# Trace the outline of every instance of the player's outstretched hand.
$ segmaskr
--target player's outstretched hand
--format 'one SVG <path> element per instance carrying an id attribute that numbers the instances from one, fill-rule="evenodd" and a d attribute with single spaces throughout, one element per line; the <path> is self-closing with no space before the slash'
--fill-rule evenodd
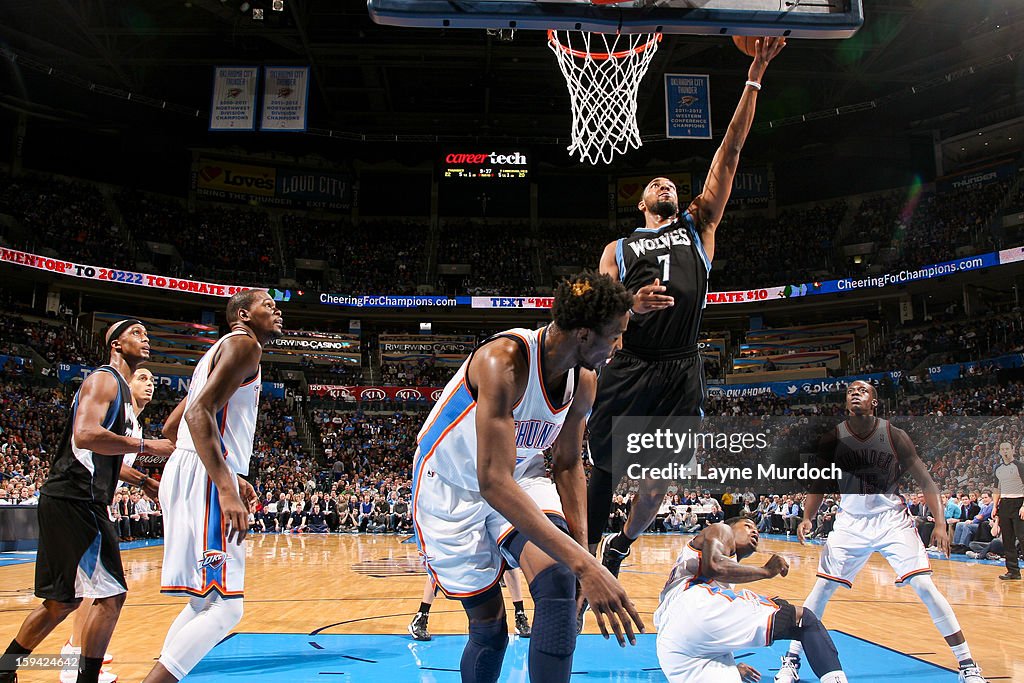
<path id="1" fill-rule="evenodd" d="M 159 456 L 169 458 L 175 449 L 174 443 L 168 439 L 146 439 L 144 442 L 144 453 L 151 455 Z"/>
<path id="2" fill-rule="evenodd" d="M 764 565 L 764 569 L 770 572 L 769 578 L 780 575 L 784 577 L 788 574 L 789 568 L 789 564 L 781 555 L 773 554 L 769 561 Z"/>
<path id="3" fill-rule="evenodd" d="M 803 546 L 812 529 L 812 523 L 808 520 L 802 520 L 797 528 L 797 535 L 799 541 Z"/>
<path id="4" fill-rule="evenodd" d="M 661 284 L 660 279 L 656 278 L 653 283 L 640 288 L 633 297 L 633 311 L 637 314 L 642 314 L 660 310 L 666 309 L 674 305 L 674 297 L 662 293 L 667 291 L 667 287 Z"/>
<path id="5" fill-rule="evenodd" d="M 950 545 L 950 539 L 945 524 L 936 524 L 933 530 L 930 540 L 930 544 L 939 549 L 948 559 L 951 550 Z"/>
<path id="6" fill-rule="evenodd" d="M 761 677 L 760 673 L 752 667 L 746 664 L 741 663 L 736 665 L 743 683 L 757 683 L 760 681 Z"/>
<path id="7" fill-rule="evenodd" d="M 786 45 L 786 41 L 784 37 L 765 37 L 757 40 L 755 44 L 755 54 L 751 65 L 748 71 L 748 80 L 754 81 L 760 83 L 762 79 L 769 62 L 777 56 Z"/>
<path id="8" fill-rule="evenodd" d="M 230 543 L 234 540 L 239 544 L 243 542 L 248 529 L 248 508 L 236 490 L 232 489 L 223 490 L 218 488 L 219 499 L 222 515 L 222 520 L 226 541 Z"/>
<path id="9" fill-rule="evenodd" d="M 634 623 L 640 633 L 645 632 L 645 627 L 639 614 L 622 586 L 607 569 L 595 561 L 578 577 L 582 594 L 587 599 L 596 619 L 601 632 L 605 639 L 609 638 L 608 622 L 620 646 L 625 647 L 627 641 L 632 645 L 636 644 L 633 627 Z"/>

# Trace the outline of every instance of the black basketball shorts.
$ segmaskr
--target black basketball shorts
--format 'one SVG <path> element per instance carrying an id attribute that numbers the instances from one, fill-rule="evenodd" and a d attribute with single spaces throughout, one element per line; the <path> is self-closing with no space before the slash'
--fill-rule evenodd
<path id="1" fill-rule="evenodd" d="M 38 506 L 39 538 L 35 578 L 35 593 L 37 597 L 67 603 L 76 602 L 82 598 L 104 598 L 118 595 L 127 591 L 119 547 L 119 540 L 114 524 L 110 519 L 104 506 L 89 502 L 41 495 Z"/>

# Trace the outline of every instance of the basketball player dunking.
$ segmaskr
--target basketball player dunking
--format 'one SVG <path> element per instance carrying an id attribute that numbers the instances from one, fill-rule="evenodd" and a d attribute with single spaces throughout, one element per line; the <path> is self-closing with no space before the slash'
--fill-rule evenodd
<path id="1" fill-rule="evenodd" d="M 86 597 L 95 599 L 80 640 L 81 651 L 77 683 L 98 683 L 102 662 L 127 592 L 117 533 L 107 511 L 114 497 L 124 454 L 143 452 L 167 456 L 174 446 L 167 440 L 148 440 L 141 438 L 127 380 L 150 355 L 146 329 L 140 321 L 131 319 L 113 323 L 104 338 L 111 360 L 88 376 L 75 396 L 65 430 L 53 458 L 50 474 L 41 490 L 38 512 L 40 534 L 36 565 L 35 592 L 44 602 L 26 618 L 0 663 L 0 683 L 16 682 L 15 656 L 30 654 Z"/>
<path id="2" fill-rule="evenodd" d="M 225 312 L 231 331 L 209 349 L 196 366 L 185 402 L 183 421 L 166 432 L 176 434 L 176 447 L 165 468 L 160 488 L 160 501 L 164 512 L 165 538 L 161 585 L 163 593 L 190 596 L 189 603 L 170 626 L 157 664 L 145 679 L 145 683 L 170 683 L 181 679 L 241 620 L 246 551 L 243 543 L 248 527 L 248 516 L 257 502 L 255 491 L 246 480 L 254 441 L 261 383 L 260 363 L 263 346 L 282 334 L 282 316 L 273 299 L 263 290 L 248 290 L 231 296 Z"/>
<path id="3" fill-rule="evenodd" d="M 794 606 L 779 598 L 771 599 L 748 590 L 736 590 L 732 585 L 788 575 L 788 563 L 780 555 L 773 555 L 763 567 L 741 565 L 741 561 L 758 550 L 759 535 L 755 523 L 747 517 L 735 517 L 706 528 L 687 544 L 679 555 L 663 591 L 654 618 L 658 629 L 657 650 L 660 666 L 671 683 L 757 683 L 761 674 L 748 665 L 735 663 L 734 650 L 769 646 L 777 639 L 795 638 L 807 647 L 809 662 L 822 683 L 846 683 L 847 679 L 841 667 L 836 649 L 827 631 L 811 610 Z"/>
<path id="4" fill-rule="evenodd" d="M 848 386 L 846 394 L 847 419 L 822 441 L 820 454 L 823 461 L 833 462 L 849 475 L 842 477 L 840 509 L 819 561 L 818 579 L 803 605 L 821 618 L 828 601 L 840 585 L 851 588 L 853 580 L 874 552 L 882 554 L 897 574 L 896 586 L 911 586 L 926 606 L 933 621 L 959 662 L 959 682 L 964 683 L 985 683 L 950 604 L 932 582 L 928 557 L 904 500 L 898 493 L 898 484 L 905 472 L 909 472 L 924 495 L 934 519 L 944 519 L 936 486 L 906 432 L 875 416 L 878 403 L 874 387 L 865 381 L 855 381 Z M 792 683 L 799 680 L 801 644 L 795 640 L 782 660 L 782 666 L 775 678 L 777 683 Z M 801 543 L 809 533 L 823 497 L 822 493 L 811 491 L 805 499 L 804 519 L 797 529 Z M 945 524 L 936 524 L 930 542 L 949 555 L 950 541 Z"/>
<path id="5" fill-rule="evenodd" d="M 758 40 L 745 88 L 721 145 L 714 157 L 702 192 L 681 215 L 675 183 L 665 178 L 656 178 L 648 184 L 638 208 L 644 213 L 645 226 L 605 247 L 599 270 L 622 283 L 634 294 L 632 311 L 634 317 L 623 339 L 623 349 L 601 373 L 593 413 L 589 421 L 590 449 L 594 464 L 588 489 L 588 543 L 595 550 L 607 523 L 615 484 L 612 473 L 612 420 L 624 416 L 701 416 L 704 393 L 703 372 L 697 342 L 707 290 L 708 277 L 715 252 L 715 234 L 729 199 L 742 148 L 753 121 L 758 93 L 767 65 L 786 46 L 783 37 Z M 670 482 L 663 480 L 644 480 L 621 532 L 608 537 L 600 554 L 603 562 L 615 576 L 635 539 L 653 522 Z"/>
<path id="6" fill-rule="evenodd" d="M 576 582 L 592 605 L 603 633 L 607 636 L 606 617 L 621 644 L 635 642 L 631 621 L 643 630 L 642 621 L 621 585 L 586 549 L 585 478 L 580 455 L 586 416 L 592 404 L 596 381 L 594 370 L 619 349 L 632 299 L 623 286 L 604 275 L 583 273 L 556 288 L 551 323 L 539 330 L 513 329 L 486 340 L 470 355 L 446 387 L 419 434 L 414 463 L 413 520 L 418 546 L 428 572 L 448 597 L 460 600 L 469 618 L 469 637 L 460 664 L 463 683 L 494 683 L 499 677 L 508 637 L 504 604 L 498 583 L 506 565 L 521 567 L 536 606 L 529 648 L 529 679 L 534 683 L 564 683 L 569 680 L 576 637 Z M 546 475 L 543 452 L 551 448 L 554 484 Z"/>

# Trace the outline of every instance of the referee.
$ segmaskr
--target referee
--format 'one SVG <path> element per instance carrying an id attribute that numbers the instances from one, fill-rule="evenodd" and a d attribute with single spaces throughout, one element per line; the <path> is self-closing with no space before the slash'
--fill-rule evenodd
<path id="1" fill-rule="evenodd" d="M 1015 541 L 1020 544 L 1021 551 L 1024 551 L 1024 498 L 1024 463 L 1014 459 L 1013 445 L 1009 442 L 1001 442 L 999 449 L 1002 462 L 995 470 L 996 488 L 994 492 L 994 515 L 1001 530 L 1006 556 L 1006 573 L 998 577 L 1003 580 L 1021 580 L 1018 551 Z"/>

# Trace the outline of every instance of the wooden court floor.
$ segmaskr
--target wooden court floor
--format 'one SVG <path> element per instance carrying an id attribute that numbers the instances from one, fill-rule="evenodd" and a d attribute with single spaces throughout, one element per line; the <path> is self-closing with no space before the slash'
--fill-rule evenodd
<path id="1" fill-rule="evenodd" d="M 420 601 L 425 576 L 419 568 L 415 546 L 397 536 L 317 535 L 256 535 L 247 540 L 247 577 L 245 615 L 237 630 L 256 633 L 403 634 Z M 935 582 L 954 607 L 974 654 L 989 679 L 1024 683 L 1024 583 L 998 581 L 1002 566 L 933 560 Z M 893 586 L 894 574 L 877 553 L 858 577 L 853 590 L 839 589 L 822 619 L 827 626 L 952 669 L 954 660 L 912 590 Z M 151 667 L 169 625 L 180 610 L 184 601 L 158 593 L 162 547 L 127 550 L 123 554 L 130 592 L 109 650 L 116 657 L 111 667 L 125 682 L 139 681 Z M 623 569 L 622 581 L 650 627 L 661 587 L 686 536 L 661 535 L 641 538 Z M 820 548 L 779 540 L 762 540 L 762 549 L 783 553 L 791 563 L 790 576 L 748 585 L 757 592 L 801 603 L 812 586 Z M 32 593 L 34 563 L 0 567 L 0 640 L 8 644 L 25 615 L 39 603 Z M 465 633 L 466 621 L 459 604 L 438 598 L 431 612 L 430 627 L 433 634 Z M 58 653 L 71 627 L 66 622 L 35 652 Z M 22 683 L 57 682 L 57 671 L 20 673 Z M 768 556 L 761 553 L 746 561 L 765 561 Z M 771 681 L 771 673 L 762 671 L 765 680 Z M 590 619 L 587 632 L 596 632 Z"/>

